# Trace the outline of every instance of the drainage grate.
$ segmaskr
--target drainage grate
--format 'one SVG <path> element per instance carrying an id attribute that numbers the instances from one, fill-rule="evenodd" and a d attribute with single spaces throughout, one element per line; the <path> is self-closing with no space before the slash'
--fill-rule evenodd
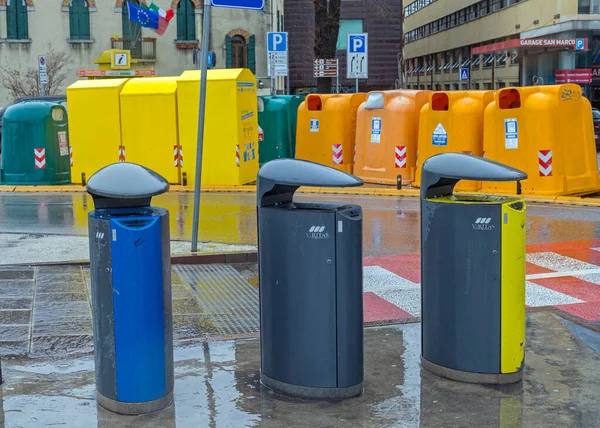
<path id="1" fill-rule="evenodd" d="M 222 335 L 227 336 L 259 332 L 259 299 L 258 290 L 254 287 L 232 266 L 224 264 L 217 264 L 213 265 L 175 265 L 174 269 L 191 288 L 199 303 Z"/>

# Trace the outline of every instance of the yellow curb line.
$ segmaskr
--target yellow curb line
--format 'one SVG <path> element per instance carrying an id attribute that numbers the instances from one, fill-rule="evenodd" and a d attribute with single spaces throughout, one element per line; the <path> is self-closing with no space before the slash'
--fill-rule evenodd
<path id="1" fill-rule="evenodd" d="M 399 190 L 392 188 L 378 188 L 368 187 L 346 188 L 303 187 L 297 192 L 306 193 L 336 195 L 379 196 L 414 197 L 420 197 L 420 190 L 417 188 L 403 188 Z M 85 186 L 77 185 L 70 185 L 68 186 L 0 186 L 0 193 L 83 193 L 87 190 Z M 586 198 L 578 196 L 526 196 L 523 197 L 527 202 L 544 203 L 562 205 L 600 207 L 600 198 Z M 202 187 L 202 191 L 208 193 L 235 193 L 250 194 L 256 192 L 256 185 L 246 185 L 244 186 L 212 186 Z M 193 193 L 194 189 L 190 186 L 172 185 L 169 191 L 171 193 Z M 497 194 L 500 196 L 516 196 L 507 194 Z"/>

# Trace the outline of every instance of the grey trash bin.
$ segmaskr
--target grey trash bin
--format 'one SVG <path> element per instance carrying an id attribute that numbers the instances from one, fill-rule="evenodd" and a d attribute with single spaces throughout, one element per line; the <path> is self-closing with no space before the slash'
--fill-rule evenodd
<path id="1" fill-rule="evenodd" d="M 433 156 L 424 162 L 421 185 L 422 367 L 443 377 L 466 382 L 499 384 L 521 381 L 524 356 L 525 328 L 525 242 L 526 222 L 525 202 L 521 197 L 506 196 L 453 194 L 454 187 L 461 179 L 483 181 L 518 181 L 527 179 L 526 174 L 511 167 L 481 158 L 464 154 L 449 153 Z"/>
<path id="2" fill-rule="evenodd" d="M 94 199 L 95 209 L 89 213 L 90 260 L 95 356 L 97 400 L 101 406 L 116 413 L 136 415 L 160 410 L 172 402 L 174 381 L 169 214 L 167 210 L 150 206 L 151 198 L 168 190 L 169 184 L 163 177 L 141 166 L 128 163 L 118 163 L 103 168 L 89 179 L 87 189 Z"/>
<path id="3" fill-rule="evenodd" d="M 362 210 L 360 206 L 329 203 L 300 203 L 293 200 L 294 193 L 300 186 L 341 187 L 359 186 L 363 184 L 361 179 L 340 171 L 311 162 L 289 159 L 269 161 L 258 173 L 257 187 L 260 299 L 261 382 L 269 388 L 298 397 L 311 398 L 344 398 L 359 395 L 363 388 Z"/>

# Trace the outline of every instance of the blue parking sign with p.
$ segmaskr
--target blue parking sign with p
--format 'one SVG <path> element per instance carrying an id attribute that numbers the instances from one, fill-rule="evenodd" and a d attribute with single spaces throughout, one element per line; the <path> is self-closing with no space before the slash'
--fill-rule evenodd
<path id="1" fill-rule="evenodd" d="M 584 50 L 585 48 L 585 39 L 576 39 L 575 50 Z"/>
<path id="2" fill-rule="evenodd" d="M 268 45 L 267 47 L 269 52 L 285 52 L 287 49 L 287 33 L 283 32 L 268 32 Z"/>
<path id="3" fill-rule="evenodd" d="M 366 39 L 364 35 L 353 35 L 349 36 L 349 44 L 348 48 L 350 53 L 366 53 Z"/>

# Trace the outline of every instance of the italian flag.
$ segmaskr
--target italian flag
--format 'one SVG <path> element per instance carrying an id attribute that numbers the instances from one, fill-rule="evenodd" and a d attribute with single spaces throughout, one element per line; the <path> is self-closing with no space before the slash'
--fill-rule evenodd
<path id="1" fill-rule="evenodd" d="M 153 2 L 149 5 L 149 9 L 158 13 L 159 17 L 159 25 L 157 29 L 154 29 L 155 32 L 160 35 L 164 35 L 168 27 L 170 21 L 174 15 L 174 11 L 172 10 L 165 11 Z"/>

